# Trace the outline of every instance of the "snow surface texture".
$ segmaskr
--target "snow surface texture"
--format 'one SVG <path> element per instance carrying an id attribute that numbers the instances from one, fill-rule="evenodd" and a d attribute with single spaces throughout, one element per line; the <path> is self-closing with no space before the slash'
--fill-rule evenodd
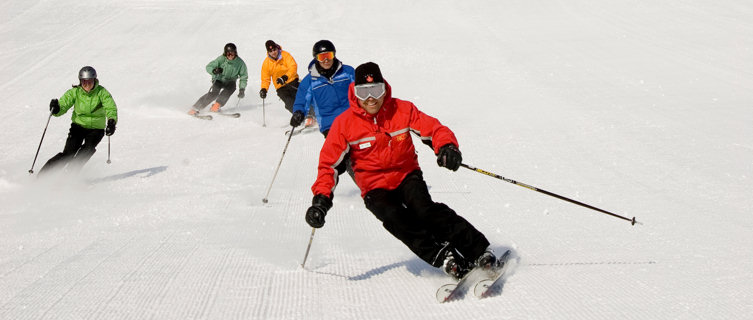
<path id="1" fill-rule="evenodd" d="M 332 1 L 324 4 L 290 1 L 171 1 L 29 0 L 0 3 L 0 104 L 3 108 L 0 163 L 0 319 L 733 319 L 753 316 L 753 57 L 753 1 L 691 1 L 614 0 L 600 1 Z M 261 204 L 285 145 L 289 115 L 272 91 L 266 101 L 264 127 L 258 77 L 266 39 L 273 39 L 294 55 L 303 76 L 315 40 L 332 39 L 340 59 L 354 67 L 369 60 L 379 63 L 396 96 L 411 101 L 456 131 L 466 163 L 641 221 L 636 225 L 465 169 L 453 172 L 437 167 L 430 149 L 417 145 L 425 176 L 435 200 L 449 204 L 487 235 L 497 252 L 513 247 L 520 259 L 498 297 L 438 304 L 433 293 L 448 277 L 418 259 L 387 233 L 366 209 L 352 180 L 342 179 L 325 227 L 315 233 L 305 270 L 300 267 L 311 232 L 303 217 L 310 200 L 321 136 L 317 132 L 293 137 L 266 205 Z M 47 104 L 68 89 L 83 65 L 93 65 L 119 105 L 120 122 L 111 142 L 111 164 L 107 165 L 107 138 L 79 176 L 38 180 L 28 172 L 48 115 Z M 203 121 L 185 115 L 191 104 L 211 86 L 203 66 L 220 53 L 225 42 L 235 42 L 250 71 L 249 90 L 237 108 L 244 116 Z M 71 114 L 51 120 L 35 169 L 63 148 Z M 233 97 L 226 108 L 233 112 L 238 99 Z"/>

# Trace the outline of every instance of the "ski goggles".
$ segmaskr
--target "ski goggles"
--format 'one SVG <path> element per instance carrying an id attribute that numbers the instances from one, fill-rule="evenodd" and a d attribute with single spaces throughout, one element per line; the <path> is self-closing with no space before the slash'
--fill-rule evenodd
<path id="1" fill-rule="evenodd" d="M 318 53 L 316 56 L 317 61 L 321 62 L 325 60 L 333 60 L 335 55 L 334 52 L 330 51 L 326 52 Z"/>
<path id="2" fill-rule="evenodd" d="M 375 99 L 378 99 L 385 95 L 386 91 L 386 87 L 384 83 L 366 83 L 368 84 L 363 84 L 355 86 L 354 89 L 355 96 L 360 100 L 364 101 L 371 97 Z"/>

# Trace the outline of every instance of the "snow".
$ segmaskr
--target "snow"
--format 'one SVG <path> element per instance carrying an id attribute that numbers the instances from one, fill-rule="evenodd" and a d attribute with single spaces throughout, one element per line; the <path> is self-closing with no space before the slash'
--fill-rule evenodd
<path id="1" fill-rule="evenodd" d="M 350 2 L 150 0 L 146 1 L 32 0 L 0 3 L 0 104 L 3 108 L 0 165 L 0 319 L 734 319 L 753 316 L 753 191 L 753 3 L 746 1 L 653 1 L 647 0 Z M 310 202 L 321 135 L 313 133 L 292 137 L 266 205 L 262 202 L 284 148 L 289 115 L 272 91 L 264 106 L 257 96 L 264 41 L 272 38 L 295 57 L 303 76 L 314 41 L 327 38 L 336 43 L 338 58 L 354 67 L 369 60 L 379 64 L 396 97 L 410 100 L 455 131 L 466 163 L 642 222 L 637 225 L 465 169 L 453 172 L 437 167 L 430 149 L 417 144 L 420 161 L 434 199 L 448 204 L 485 233 L 498 253 L 512 247 L 518 259 L 499 296 L 438 305 L 433 294 L 448 278 L 413 255 L 368 213 L 353 182 L 346 178 L 340 183 L 326 225 L 315 233 L 305 269 L 300 266 L 312 232 L 302 217 Z M 112 163 L 107 165 L 107 138 L 79 176 L 60 175 L 41 180 L 28 173 L 48 116 L 47 103 L 68 89 L 82 65 L 93 65 L 120 108 L 118 127 L 110 142 Z M 235 42 L 251 73 L 246 99 L 231 98 L 227 108 L 241 112 L 243 117 L 203 121 L 185 116 L 189 107 L 211 85 L 203 66 L 220 53 L 225 42 Z M 63 148 L 70 122 L 69 115 L 51 119 L 34 170 Z"/>

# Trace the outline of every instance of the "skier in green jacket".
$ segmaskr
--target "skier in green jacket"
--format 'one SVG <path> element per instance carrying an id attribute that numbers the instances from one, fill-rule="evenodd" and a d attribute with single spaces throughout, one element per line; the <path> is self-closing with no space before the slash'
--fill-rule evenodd
<path id="1" fill-rule="evenodd" d="M 211 102 L 215 100 L 210 109 L 213 112 L 219 112 L 221 107 L 225 105 L 236 88 L 236 79 L 240 79 L 238 87 L 240 87 L 238 97 L 239 99 L 244 97 L 248 79 L 248 74 L 245 62 L 238 56 L 235 44 L 231 43 L 227 43 L 224 48 L 223 54 L 209 63 L 206 67 L 207 72 L 211 75 L 213 84 L 209 91 L 197 100 L 193 107 L 189 112 L 190 115 L 196 115 Z"/>
<path id="2" fill-rule="evenodd" d="M 51 114 L 57 117 L 64 115 L 69 109 L 73 108 L 72 117 L 72 122 L 66 142 L 64 150 L 51 158 L 40 170 L 40 174 L 51 169 L 68 167 L 70 171 L 78 171 L 96 151 L 96 147 L 105 135 L 110 136 L 114 134 L 117 121 L 117 107 L 110 93 L 103 87 L 99 85 L 95 69 L 90 66 L 85 66 L 78 72 L 79 84 L 65 92 L 60 99 L 52 99 L 49 106 Z"/>

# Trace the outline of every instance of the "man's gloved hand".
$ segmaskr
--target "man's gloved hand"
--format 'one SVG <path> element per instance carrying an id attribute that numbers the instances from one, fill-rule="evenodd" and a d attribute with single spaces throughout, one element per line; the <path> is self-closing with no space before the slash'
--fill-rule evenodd
<path id="1" fill-rule="evenodd" d="M 212 71 L 213 74 L 218 75 L 222 73 L 223 71 L 223 69 L 219 67 L 215 68 Z"/>
<path id="2" fill-rule="evenodd" d="M 305 117 L 304 113 L 301 111 L 295 111 L 292 116 L 290 121 L 290 125 L 294 127 L 300 126 L 303 121 L 304 121 Z"/>
<path id="3" fill-rule="evenodd" d="M 280 77 L 276 80 L 276 83 L 282 86 L 283 85 L 287 82 L 288 78 L 288 76 L 286 75 L 284 75 Z"/>
<path id="4" fill-rule="evenodd" d="M 239 98 L 241 99 L 245 97 L 245 88 L 243 88 L 239 89 L 238 99 Z"/>
<path id="5" fill-rule="evenodd" d="M 262 88 L 259 93 L 260 97 L 260 98 L 265 99 L 267 95 L 267 89 Z"/>
<path id="6" fill-rule="evenodd" d="M 108 119 L 106 128 L 105 129 L 105 134 L 106 136 L 110 136 L 114 134 L 116 127 L 116 123 L 114 119 Z"/>
<path id="7" fill-rule="evenodd" d="M 445 167 L 453 171 L 457 171 L 459 167 L 462 162 L 462 156 L 459 150 L 455 145 L 450 143 L 443 146 L 439 149 L 439 153 L 437 155 L 437 164 L 441 167 Z"/>
<path id="8" fill-rule="evenodd" d="M 308 208 L 305 218 L 306 222 L 313 228 L 320 228 L 324 225 L 325 221 L 325 217 L 327 212 L 332 206 L 332 201 L 329 197 L 319 194 L 318 194 L 313 197 L 312 202 L 312 206 Z"/>
<path id="9" fill-rule="evenodd" d="M 55 114 L 59 113 L 60 109 L 60 105 L 59 104 L 58 99 L 51 99 L 49 107 L 51 114 Z"/>

